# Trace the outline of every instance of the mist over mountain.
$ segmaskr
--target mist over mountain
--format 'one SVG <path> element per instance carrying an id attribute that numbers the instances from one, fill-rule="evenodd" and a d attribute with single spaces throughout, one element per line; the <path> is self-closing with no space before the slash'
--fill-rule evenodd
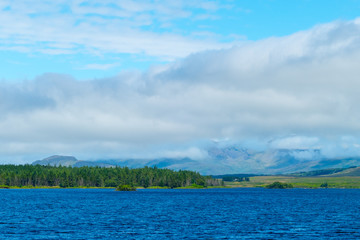
<path id="1" fill-rule="evenodd" d="M 226 147 L 212 147 L 207 150 L 208 156 L 204 159 L 179 158 L 129 159 L 100 159 L 91 161 L 79 160 L 71 156 L 64 156 L 56 155 L 40 160 L 34 161 L 32 164 L 59 166 L 59 165 L 76 167 L 89 166 L 111 167 L 118 166 L 126 166 L 132 168 L 136 168 L 146 166 L 164 168 L 188 170 L 193 170 L 208 175 L 243 173 L 268 174 L 280 174 L 329 168 L 343 168 L 360 165 L 360 157 L 329 158 L 323 155 L 319 149 L 271 149 L 263 151 L 256 151 L 242 147 L 234 146 L 228 146 Z"/>
<path id="2" fill-rule="evenodd" d="M 75 157 L 71 156 L 65 156 L 55 155 L 42 159 L 43 160 L 38 160 L 32 163 L 32 165 L 37 165 L 37 164 L 41 165 L 62 166 L 72 166 L 78 162 L 78 161 Z"/>

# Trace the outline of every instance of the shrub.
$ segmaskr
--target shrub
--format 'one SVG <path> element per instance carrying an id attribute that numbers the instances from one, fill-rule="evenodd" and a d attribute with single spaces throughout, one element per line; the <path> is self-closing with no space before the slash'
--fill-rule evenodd
<path id="1" fill-rule="evenodd" d="M 326 182 L 324 183 L 323 183 L 319 186 L 322 188 L 328 188 L 328 183 Z"/>
<path id="2" fill-rule="evenodd" d="M 271 189 L 282 189 L 293 188 L 293 185 L 291 184 L 278 182 L 274 182 L 274 183 L 267 185 L 264 187 Z"/>
<path id="3" fill-rule="evenodd" d="M 136 191 L 136 188 L 132 186 L 128 185 L 120 185 L 116 187 L 116 191 Z"/>
<path id="4" fill-rule="evenodd" d="M 188 187 L 193 188 L 200 188 L 198 189 L 202 188 L 206 188 L 206 186 L 200 185 L 193 183 L 195 184 L 193 184 Z"/>

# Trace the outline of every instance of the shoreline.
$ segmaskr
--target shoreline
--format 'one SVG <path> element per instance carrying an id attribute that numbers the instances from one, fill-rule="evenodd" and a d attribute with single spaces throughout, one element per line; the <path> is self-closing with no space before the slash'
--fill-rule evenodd
<path id="1" fill-rule="evenodd" d="M 116 187 L 69 187 L 51 186 L 25 186 L 21 187 L 15 186 L 0 186 L 0 189 L 116 189 Z M 182 187 L 172 188 L 166 187 L 155 186 L 146 188 L 142 187 L 136 187 L 136 189 L 204 189 L 223 188 L 232 188 L 234 187 L 226 186 L 212 186 L 200 188 L 193 187 L 189 186 L 190 187 Z"/>
<path id="2" fill-rule="evenodd" d="M 142 187 L 136 187 L 137 190 L 144 190 L 148 189 L 157 190 L 171 190 L 169 189 L 178 190 L 183 190 L 192 189 L 197 190 L 218 189 L 230 189 L 239 188 L 243 189 L 248 188 L 257 188 L 268 189 L 264 186 L 213 186 L 201 188 L 187 187 L 170 188 L 166 187 L 159 187 L 153 186 L 155 187 L 150 187 L 146 188 Z M 26 186 L 22 187 L 12 186 L 8 186 L 4 187 L 0 187 L 0 191 L 2 189 L 25 189 L 23 190 L 30 189 L 112 189 L 116 190 L 116 187 L 67 187 L 65 188 L 57 186 L 50 186 L 32 187 Z M 328 188 L 320 187 L 299 187 L 301 186 L 295 187 L 295 186 L 292 188 L 286 188 L 289 189 L 360 189 L 360 187 L 326 187 Z"/>

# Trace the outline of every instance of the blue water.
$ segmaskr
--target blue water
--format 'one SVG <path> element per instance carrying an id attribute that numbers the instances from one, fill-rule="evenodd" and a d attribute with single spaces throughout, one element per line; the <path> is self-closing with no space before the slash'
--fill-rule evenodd
<path id="1" fill-rule="evenodd" d="M 119 192 L 109 189 L 57 189 L 7 190 L 0 190 L 0 239 L 360 239 L 360 190 L 348 189 L 288 189 L 284 190 L 266 189 L 218 189 L 196 190 L 139 190 L 135 192 Z"/>

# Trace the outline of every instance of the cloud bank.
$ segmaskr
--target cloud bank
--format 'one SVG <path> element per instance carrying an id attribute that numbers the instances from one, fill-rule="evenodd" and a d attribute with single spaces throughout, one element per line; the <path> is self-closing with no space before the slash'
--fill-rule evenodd
<path id="1" fill-rule="evenodd" d="M 360 19 L 349 21 L 340 21 L 322 25 L 284 37 L 266 39 L 254 42 L 248 42 L 227 49 L 198 52 L 174 63 L 151 68 L 144 72 L 123 72 L 113 78 L 79 81 L 69 76 L 53 73 L 44 74 L 32 80 L 19 83 L 1 82 L 0 87 L 0 154 L 14 159 L 21 155 L 36 156 L 55 153 L 76 154 L 80 158 L 103 156 L 148 156 L 165 153 L 171 155 L 171 148 L 175 156 L 195 154 L 197 158 L 207 158 L 201 150 L 203 142 L 213 139 L 229 139 L 236 142 L 266 141 L 279 138 L 283 140 L 270 141 L 268 147 L 302 148 L 306 147 L 326 149 L 326 143 L 337 145 L 345 144 L 351 154 L 358 154 L 360 134 L 360 94 L 359 68 L 360 56 Z"/>

